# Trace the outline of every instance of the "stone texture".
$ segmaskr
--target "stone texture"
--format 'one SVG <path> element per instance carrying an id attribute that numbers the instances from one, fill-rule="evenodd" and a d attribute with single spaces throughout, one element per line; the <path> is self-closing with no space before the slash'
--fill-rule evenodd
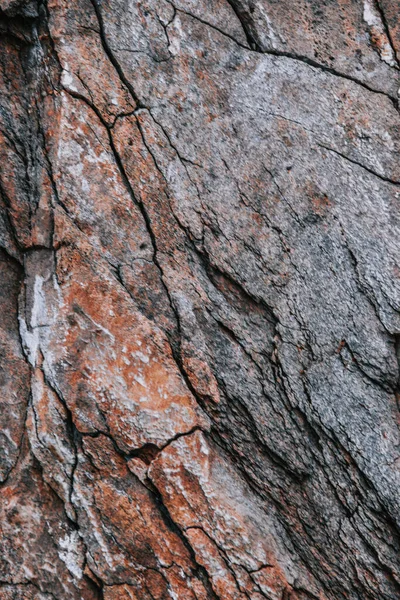
<path id="1" fill-rule="evenodd" d="M 0 0 L 0 297 L 0 386 L 0 600 L 94 599 L 121 600 L 394 600 L 400 597 L 399 470 L 400 213 L 399 42 L 398 2 L 386 0 L 295 1 L 257 0 L 48 0 Z"/>

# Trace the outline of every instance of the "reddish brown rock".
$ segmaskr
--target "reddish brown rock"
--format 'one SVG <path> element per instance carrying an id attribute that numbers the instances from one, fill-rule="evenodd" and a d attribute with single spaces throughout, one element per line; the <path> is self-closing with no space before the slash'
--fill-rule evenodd
<path id="1" fill-rule="evenodd" d="M 398 18 L 399 4 L 397 0 L 381 0 L 380 4 L 377 5 L 381 7 L 381 12 L 387 25 L 387 34 L 396 54 L 397 61 L 400 61 L 400 31 Z"/>
<path id="2" fill-rule="evenodd" d="M 217 596 L 229 599 L 240 599 L 249 594 L 258 599 L 269 584 L 271 597 L 280 598 L 286 589 L 288 594 L 294 580 L 299 583 L 304 576 L 295 564 L 295 557 L 287 555 L 284 559 L 287 571 L 283 572 L 279 565 L 286 551 L 283 547 L 278 549 L 275 542 L 279 538 L 275 529 L 273 514 L 268 516 L 259 509 L 257 500 L 248 488 L 242 484 L 234 471 L 218 455 L 201 432 L 196 432 L 174 442 L 163 451 L 152 464 L 149 473 L 150 480 L 156 485 L 173 519 L 185 533 L 196 554 L 196 560 L 206 568 Z M 307 589 L 313 588 L 313 583 L 307 580 Z M 261 577 L 264 569 L 269 575 Z"/>
<path id="3" fill-rule="evenodd" d="M 63 509 L 63 504 L 42 480 L 39 467 L 29 452 L 28 445 L 23 442 L 17 470 L 16 468 L 2 488 L 1 510 L 0 575 L 2 582 L 10 582 L 0 592 L 0 597 L 9 598 L 26 598 L 41 599 L 56 596 L 67 597 L 78 600 L 81 596 L 91 600 L 98 597 L 97 589 L 83 573 L 85 561 L 85 547 L 76 528 L 68 520 Z"/>
<path id="4" fill-rule="evenodd" d="M 72 0 L 5 0 L 0 3 L 0 298 L 1 397 L 0 402 L 0 600 L 65 600 L 394 600 L 400 596 L 399 473 L 399 217 L 399 56 L 396 2 L 374 0 L 329 2 L 257 0 Z"/>
<path id="5" fill-rule="evenodd" d="M 58 250 L 54 285 L 59 285 L 59 305 L 54 328 L 45 331 L 41 345 L 49 378 L 57 377 L 57 385 L 71 412 L 75 424 L 80 431 L 93 433 L 99 431 L 110 434 L 120 449 L 129 452 L 149 443 L 161 447 L 176 435 L 187 432 L 196 427 L 208 427 L 207 419 L 186 387 L 174 361 L 166 337 L 147 319 L 134 309 L 134 304 L 125 290 L 118 285 L 113 277 L 97 266 L 94 272 L 89 256 L 81 255 L 77 249 L 70 246 Z M 49 304 L 54 304 L 51 298 Z"/>
<path id="6" fill-rule="evenodd" d="M 78 511 L 78 525 L 91 549 L 88 565 L 92 572 L 111 589 L 109 595 L 112 599 L 112 588 L 121 587 L 129 599 L 129 589 L 137 599 L 161 598 L 175 595 L 195 600 L 197 589 L 203 589 L 203 596 L 208 597 L 196 572 L 196 566 L 177 528 L 172 527 L 173 523 L 167 512 L 160 512 L 160 503 L 156 495 L 128 471 L 125 460 L 116 453 L 111 441 L 103 436 L 93 439 L 85 436 L 74 477 L 74 489 L 72 500 Z M 127 583 L 126 589 L 121 585 Z"/>
<path id="7" fill-rule="evenodd" d="M 122 84 L 114 67 L 110 62 L 102 46 L 99 30 L 99 26 L 93 6 L 90 0 L 78 0 L 74 3 L 68 2 L 61 2 L 57 1 L 48 2 L 47 8 L 49 15 L 49 31 L 57 49 L 57 55 L 62 68 L 62 84 L 65 89 L 80 95 L 85 98 L 97 108 L 105 122 L 112 124 L 118 115 L 131 112 L 135 109 L 135 103 L 130 96 L 129 91 Z M 72 122 L 69 126 L 79 134 L 78 128 Z M 76 154 L 75 159 L 79 161 L 80 156 Z"/>
<path id="8" fill-rule="evenodd" d="M 1 351 L 0 380 L 1 397 L 0 404 L 0 480 L 4 482 L 14 467 L 19 455 L 21 446 L 27 409 L 29 390 L 29 369 L 23 355 L 18 328 L 18 296 L 20 292 L 22 276 L 22 270 L 20 265 L 5 253 L 0 252 L 0 275 L 1 279 L 0 294 L 1 309 L 0 320 L 0 347 Z"/>

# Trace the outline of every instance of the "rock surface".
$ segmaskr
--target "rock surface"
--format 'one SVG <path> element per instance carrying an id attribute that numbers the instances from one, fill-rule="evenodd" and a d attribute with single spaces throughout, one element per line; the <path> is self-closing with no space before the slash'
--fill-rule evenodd
<path id="1" fill-rule="evenodd" d="M 105 0 L 0 0 L 0 275 L 0 385 L 0 600 L 265 600 L 394 600 L 400 597 L 400 438 L 399 434 L 400 286 L 400 136 L 398 103 L 400 52 L 399 0 Z"/>

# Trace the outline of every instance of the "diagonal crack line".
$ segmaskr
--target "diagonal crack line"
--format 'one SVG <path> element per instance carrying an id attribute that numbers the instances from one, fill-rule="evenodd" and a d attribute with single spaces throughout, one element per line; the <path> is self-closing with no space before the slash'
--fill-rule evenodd
<path id="1" fill-rule="evenodd" d="M 126 77 L 119 63 L 115 57 L 106 38 L 103 16 L 102 16 L 98 0 L 90 0 L 96 14 L 97 19 L 99 24 L 99 30 L 101 42 L 104 50 L 107 56 L 114 67 L 121 81 L 129 91 L 138 108 L 144 108 L 143 104 L 138 97 L 132 85 Z"/>
<path id="2" fill-rule="evenodd" d="M 137 198 L 127 175 L 120 155 L 115 145 L 111 130 L 111 129 L 104 120 L 100 112 L 94 104 L 83 95 L 67 89 L 64 90 L 73 97 L 82 101 L 89 107 L 90 107 L 106 130 L 108 137 L 111 150 L 122 179 L 134 205 L 137 206 L 143 218 L 148 234 L 150 238 L 153 250 L 153 260 L 160 272 L 162 282 L 168 297 L 170 298 L 169 290 L 168 289 L 164 282 L 163 275 L 163 271 L 157 256 L 158 252 L 155 235 L 152 229 L 151 221 L 146 208 L 141 200 Z"/>
<path id="3" fill-rule="evenodd" d="M 393 180 L 383 175 L 381 175 L 372 169 L 354 160 L 340 152 L 334 149 L 319 143 L 316 144 L 320 147 L 324 149 L 335 154 L 341 158 L 361 168 L 369 173 L 374 176 L 385 182 L 393 185 L 400 186 L 400 181 Z"/>
<path id="4" fill-rule="evenodd" d="M 356 255 L 350 245 L 348 241 L 346 233 L 342 223 L 339 219 L 338 222 L 343 239 L 345 249 L 346 249 L 350 259 L 350 263 L 353 268 L 355 277 L 354 280 L 358 290 L 365 298 L 373 310 L 378 321 L 382 326 L 385 332 L 390 335 L 394 334 L 385 323 L 380 314 L 381 306 L 375 296 L 374 291 L 370 284 L 366 280 L 362 278 L 362 274 L 360 273 L 359 262 Z"/>
<path id="5" fill-rule="evenodd" d="M 13 210 L 12 203 L 10 199 L 7 194 L 2 182 L 0 178 L 0 200 L 2 200 L 4 205 L 2 212 L 3 219 L 12 239 L 13 240 L 18 251 L 21 252 L 22 250 L 21 244 L 18 238 L 18 229 L 15 224 L 14 219 L 12 214 Z M 2 248 L 4 245 L 2 243 Z"/>
<path id="6" fill-rule="evenodd" d="M 282 57 L 297 61 L 335 76 L 352 82 L 372 93 L 382 95 L 388 98 L 397 110 L 398 104 L 398 99 L 378 89 L 372 87 L 363 81 L 355 77 L 340 72 L 331 67 L 322 64 L 308 57 L 289 52 L 270 49 L 263 49 L 255 40 L 244 20 L 240 10 L 236 6 L 235 0 L 227 0 L 232 9 L 241 23 L 250 47 L 241 43 L 232 36 L 217 27 L 202 19 L 184 10 L 174 8 L 197 20 L 203 24 L 212 28 L 231 40 L 241 48 L 248 51 L 260 54 L 266 54 L 277 57 Z M 138 108 L 146 108 L 137 95 L 133 87 L 125 75 L 119 63 L 115 57 L 108 42 L 105 34 L 104 23 L 99 6 L 98 0 L 90 0 L 94 8 L 99 23 L 100 35 L 101 40 L 104 50 L 117 72 L 121 81 L 128 89 Z M 172 2 L 169 3 L 173 6 Z"/>
<path id="7" fill-rule="evenodd" d="M 385 381 L 380 380 L 367 372 L 364 368 L 362 364 L 356 357 L 352 349 L 347 341 L 343 339 L 344 343 L 343 346 L 350 354 L 352 359 L 352 363 L 350 367 L 353 366 L 358 370 L 362 377 L 368 380 L 369 384 L 375 387 L 377 386 L 384 390 L 388 394 L 395 393 L 397 385 L 395 383 L 394 388 L 389 384 L 385 383 Z M 339 357 L 345 368 L 348 368 L 345 361 L 344 361 L 342 353 L 339 353 Z"/>
<path id="8" fill-rule="evenodd" d="M 195 551 L 189 541 L 182 528 L 173 518 L 168 508 L 165 503 L 162 495 L 152 478 L 150 476 L 150 480 L 153 486 L 153 495 L 159 510 L 167 527 L 179 538 L 181 542 L 188 552 L 194 566 L 194 573 L 203 584 L 209 600 L 223 600 L 217 594 L 214 589 L 208 571 L 197 560 Z"/>
<path id="9" fill-rule="evenodd" d="M 181 13 L 186 15 L 206 26 L 216 31 L 220 34 L 230 39 L 238 45 L 244 49 L 248 50 L 252 49 L 250 45 L 248 47 L 240 42 L 233 36 L 228 33 L 215 25 L 188 11 L 181 8 L 177 8 L 170 0 L 167 0 L 172 7 L 174 8 L 177 13 Z"/>
<path id="10" fill-rule="evenodd" d="M 398 98 L 371 86 L 360 79 L 351 75 L 338 71 L 332 67 L 322 64 L 309 57 L 282 50 L 268 49 L 262 47 L 256 40 L 245 21 L 244 16 L 236 6 L 235 0 L 226 0 L 232 8 L 241 24 L 248 42 L 248 46 L 240 42 L 234 37 L 212 24 L 188 12 L 181 9 L 175 9 L 185 14 L 220 33 L 222 35 L 228 38 L 241 48 L 247 51 L 260 54 L 286 58 L 297 61 L 334 76 L 354 83 L 372 93 L 382 95 L 389 99 L 396 109 L 398 108 Z"/>
<path id="11" fill-rule="evenodd" d="M 129 193 L 133 203 L 137 206 L 144 220 L 145 225 L 152 244 L 153 252 L 153 261 L 159 271 L 161 282 L 176 320 L 179 334 L 182 335 L 182 328 L 179 313 L 175 306 L 169 289 L 165 281 L 165 275 L 157 256 L 158 252 L 156 238 L 151 225 L 151 221 L 144 203 L 136 197 L 127 175 L 121 158 L 115 146 L 111 129 L 107 126 L 98 109 L 85 96 L 67 89 L 65 91 L 75 98 L 84 102 L 91 108 L 107 131 L 112 152 L 123 181 Z M 203 406 L 200 398 L 193 386 L 184 368 L 180 353 L 176 351 L 173 344 L 170 343 L 171 349 L 174 359 L 183 379 L 191 392 L 193 396 L 201 407 Z"/>
<path id="12" fill-rule="evenodd" d="M 260 45 L 256 37 L 256 32 L 251 30 L 253 29 L 252 25 L 249 21 L 245 12 L 242 8 L 237 0 L 226 0 L 235 14 L 242 28 L 248 43 L 250 47 L 253 51 L 261 52 L 262 50 Z"/>
<path id="13" fill-rule="evenodd" d="M 153 252 L 153 260 L 160 273 L 160 279 L 173 312 L 178 320 L 177 313 L 174 306 L 170 292 L 165 282 L 163 270 L 157 256 L 158 252 L 156 237 L 152 228 L 150 217 L 144 204 L 141 200 L 137 198 L 127 175 L 121 158 L 115 145 L 111 130 L 105 122 L 96 106 L 89 101 L 84 96 L 68 92 L 73 96 L 79 98 L 88 104 L 96 114 L 107 131 L 111 150 L 123 180 L 133 202 L 139 209 L 141 213 L 152 244 Z M 126 86 L 136 104 L 137 109 L 143 108 L 148 110 L 146 106 L 141 102 L 132 86 L 126 77 L 120 65 L 114 55 L 108 43 L 106 38 L 103 19 L 99 5 L 98 0 L 90 0 L 96 14 L 98 20 L 102 45 L 106 54 L 116 70 L 122 83 Z"/>
<path id="14" fill-rule="evenodd" d="M 211 543 L 215 545 L 221 557 L 225 564 L 227 569 L 231 574 L 235 582 L 237 588 L 241 593 L 242 589 L 240 583 L 239 583 L 237 575 L 233 567 L 233 564 L 228 555 L 226 551 L 208 532 L 201 524 L 199 525 L 191 525 L 184 528 L 185 533 L 189 531 L 194 530 L 200 531 L 208 538 Z M 251 600 L 248 590 L 244 590 L 245 596 Z M 246 570 L 246 567 L 240 563 L 240 567 Z M 263 596 L 265 595 L 261 592 Z"/>
<path id="15" fill-rule="evenodd" d="M 204 169 L 202 165 L 194 161 L 187 158 L 183 157 L 177 147 L 173 142 L 170 135 L 160 121 L 157 120 L 151 110 L 152 109 L 146 109 L 148 113 L 151 117 L 154 122 L 162 131 L 168 141 L 169 145 L 175 152 L 187 172 L 186 163 L 191 164 L 193 166 Z M 189 173 L 188 175 L 190 180 Z"/>
<path id="16" fill-rule="evenodd" d="M 395 46 L 392 36 L 390 28 L 387 21 L 385 13 L 380 3 L 380 0 L 375 0 L 375 4 L 381 18 L 382 23 L 388 40 L 393 53 L 394 59 L 396 63 L 395 69 L 400 69 L 400 65 Z"/>
<path id="17" fill-rule="evenodd" d="M 257 51 L 262 54 L 266 54 L 278 57 L 283 57 L 303 63 L 314 68 L 346 80 L 351 81 L 354 83 L 370 92 L 384 96 L 388 98 L 396 109 L 398 108 L 398 100 L 396 97 L 384 92 L 381 90 L 374 88 L 363 81 L 350 75 L 340 72 L 335 69 L 322 64 L 308 57 L 291 53 L 289 52 L 269 49 L 267 50 Z"/>
<path id="18" fill-rule="evenodd" d="M 155 167 L 159 173 L 166 185 L 165 192 L 170 207 L 171 213 L 178 226 L 186 237 L 190 240 L 192 237 L 187 227 L 181 222 L 173 208 L 169 191 L 169 182 L 166 177 L 163 171 L 159 165 L 156 158 L 154 153 L 151 148 L 146 139 L 145 133 L 139 118 L 136 113 L 135 116 L 139 132 L 141 136 L 144 145 L 148 152 L 151 157 Z M 151 115 L 150 111 L 147 111 Z M 186 169 L 187 175 L 188 173 Z"/>

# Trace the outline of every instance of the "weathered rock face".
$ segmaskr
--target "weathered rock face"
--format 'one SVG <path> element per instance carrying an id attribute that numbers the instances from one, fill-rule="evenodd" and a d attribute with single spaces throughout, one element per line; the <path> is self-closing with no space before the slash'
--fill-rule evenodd
<path id="1" fill-rule="evenodd" d="M 0 405 L 0 600 L 90 599 L 121 600 L 307 600 L 400 599 L 400 438 L 399 434 L 400 246 L 400 137 L 398 104 L 400 45 L 399 0 L 142 0 L 0 0 L 0 159 L 1 390 Z"/>

